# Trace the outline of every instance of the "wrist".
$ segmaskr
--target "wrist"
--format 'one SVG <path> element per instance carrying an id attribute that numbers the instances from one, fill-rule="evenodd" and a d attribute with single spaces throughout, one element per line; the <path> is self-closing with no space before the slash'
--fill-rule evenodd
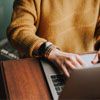
<path id="1" fill-rule="evenodd" d="M 60 51 L 58 48 L 53 48 L 49 54 L 46 58 L 50 60 L 53 60 L 56 56 L 57 55 L 61 52 Z"/>
<path id="2" fill-rule="evenodd" d="M 54 45 L 50 45 L 49 48 L 48 46 L 43 56 L 48 59 L 49 56 L 53 50 L 57 49 Z"/>
<path id="3" fill-rule="evenodd" d="M 52 50 L 55 48 L 57 48 L 50 42 L 44 42 L 39 48 L 39 49 L 32 52 L 32 55 L 36 57 L 43 57 L 47 58 Z"/>

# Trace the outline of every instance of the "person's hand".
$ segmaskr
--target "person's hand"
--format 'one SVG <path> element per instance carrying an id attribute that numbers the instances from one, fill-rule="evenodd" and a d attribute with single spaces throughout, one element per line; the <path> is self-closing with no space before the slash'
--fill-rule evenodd
<path id="1" fill-rule="evenodd" d="M 62 70 L 67 77 L 69 77 L 70 76 L 69 71 L 71 69 L 78 68 L 82 68 L 85 64 L 83 60 L 82 60 L 78 54 L 68 53 L 63 52 L 57 49 L 55 49 L 51 51 L 47 59 L 55 65 Z"/>
<path id="2" fill-rule="evenodd" d="M 100 50 L 99 50 L 94 58 L 92 62 L 93 64 L 100 63 Z"/>

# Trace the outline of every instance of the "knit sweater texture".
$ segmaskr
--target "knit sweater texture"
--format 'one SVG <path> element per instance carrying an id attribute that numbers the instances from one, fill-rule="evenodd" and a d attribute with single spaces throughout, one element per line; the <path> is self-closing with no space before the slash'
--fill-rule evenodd
<path id="1" fill-rule="evenodd" d="M 13 8 L 13 12 L 11 22 L 8 28 L 8 30 L 7 34 L 8 38 L 14 47 L 15 47 L 21 52 L 29 56 L 32 56 L 32 51 L 37 50 L 43 42 L 49 41 L 51 42 L 63 51 L 65 52 L 78 53 L 86 52 L 95 50 L 94 49 L 94 45 L 99 39 L 100 41 L 100 0 L 15 0 Z"/>

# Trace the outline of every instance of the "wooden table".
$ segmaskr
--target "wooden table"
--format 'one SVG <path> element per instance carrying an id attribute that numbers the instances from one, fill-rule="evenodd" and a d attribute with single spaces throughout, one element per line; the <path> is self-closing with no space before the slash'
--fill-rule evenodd
<path id="1" fill-rule="evenodd" d="M 5 96 L 4 98 L 12 100 L 50 100 L 52 99 L 47 85 L 41 68 L 38 60 L 30 58 L 26 59 L 16 60 L 12 60 L 1 62 L 0 63 L 1 76 L 3 80 L 3 84 L 1 84 L 2 88 L 1 86 L 0 90 L 3 90 L 3 94 L 2 92 L 0 92 L 3 99 L 3 96 Z"/>

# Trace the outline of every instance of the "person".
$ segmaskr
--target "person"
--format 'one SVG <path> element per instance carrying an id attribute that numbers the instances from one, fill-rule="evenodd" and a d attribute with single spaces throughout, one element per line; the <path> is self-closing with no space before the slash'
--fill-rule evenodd
<path id="1" fill-rule="evenodd" d="M 27 57 L 35 57 L 44 58 L 46 59 L 55 65 L 64 72 L 65 75 L 69 77 L 70 76 L 69 71 L 69 70 L 73 70 L 73 69 L 78 67 L 81 68 L 87 64 L 81 59 L 81 58 L 79 54 L 85 52 L 90 52 L 95 50 L 97 51 L 97 55 L 96 56 L 92 62 L 94 64 L 100 61 L 100 50 L 99 52 L 100 45 L 100 0 L 16 0 L 14 1 L 13 12 L 11 22 L 7 30 L 7 36 L 12 45 L 19 51 L 20 56 Z"/>

